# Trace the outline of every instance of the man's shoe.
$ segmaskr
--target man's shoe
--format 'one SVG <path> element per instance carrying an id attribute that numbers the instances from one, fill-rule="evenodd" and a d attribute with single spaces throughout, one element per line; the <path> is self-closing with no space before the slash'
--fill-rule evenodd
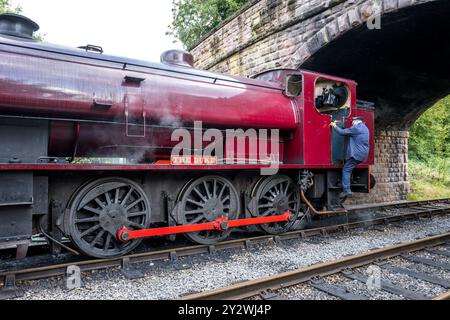
<path id="1" fill-rule="evenodd" d="M 353 195 L 353 193 L 351 192 L 343 192 L 340 194 L 340 198 L 343 199 L 351 198 Z"/>

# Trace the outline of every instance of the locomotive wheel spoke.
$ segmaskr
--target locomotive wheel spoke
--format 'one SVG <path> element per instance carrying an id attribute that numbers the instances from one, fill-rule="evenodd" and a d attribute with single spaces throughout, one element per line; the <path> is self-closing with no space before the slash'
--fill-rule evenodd
<path id="1" fill-rule="evenodd" d="M 210 192 L 208 185 L 206 181 L 203 181 L 203 184 L 207 193 L 208 199 L 211 199 L 212 198 L 212 194 Z"/>
<path id="2" fill-rule="evenodd" d="M 98 215 L 101 215 L 102 213 L 102 211 L 98 209 L 93 208 L 89 206 L 84 206 L 83 209 Z"/>
<path id="3" fill-rule="evenodd" d="M 129 227 L 133 227 L 137 229 L 145 229 L 145 226 L 142 225 L 131 221 L 127 221 L 128 228 Z"/>
<path id="4" fill-rule="evenodd" d="M 202 216 L 199 216 L 193 220 L 188 223 L 190 224 L 196 224 L 200 222 L 205 219 L 204 215 L 200 215 Z"/>
<path id="5" fill-rule="evenodd" d="M 187 201 L 199 207 L 203 207 L 205 205 L 203 204 L 191 199 L 187 199 Z"/>
<path id="6" fill-rule="evenodd" d="M 270 215 L 273 211 L 273 209 L 271 208 L 265 211 L 265 212 L 261 214 L 262 217 L 266 217 Z"/>
<path id="7" fill-rule="evenodd" d="M 115 196 L 114 203 L 117 204 L 119 203 L 120 192 L 120 188 L 117 188 L 115 194 Z"/>
<path id="8" fill-rule="evenodd" d="M 200 209 L 196 210 L 186 211 L 185 214 L 188 215 L 203 213 L 204 213 L 204 209 Z"/>
<path id="9" fill-rule="evenodd" d="M 213 188 L 213 197 L 216 197 L 217 193 L 217 181 L 218 180 L 214 179 Z"/>
<path id="10" fill-rule="evenodd" d="M 92 217 L 90 218 L 84 218 L 75 220 L 76 225 L 77 224 L 86 223 L 95 222 L 99 222 L 99 217 Z"/>
<path id="11" fill-rule="evenodd" d="M 122 200 L 121 203 L 122 205 L 126 205 L 127 202 L 132 193 L 133 193 L 134 189 L 135 188 L 130 188 L 130 189 Z"/>
<path id="12" fill-rule="evenodd" d="M 104 203 L 100 200 L 97 198 L 95 198 L 95 202 L 103 209 L 106 207 Z"/>
<path id="13" fill-rule="evenodd" d="M 112 202 L 110 196 L 108 192 L 106 192 L 105 195 L 105 197 L 107 205 L 111 205 Z"/>
<path id="14" fill-rule="evenodd" d="M 223 186 L 218 196 L 219 199 L 222 198 L 223 195 L 225 191 L 226 187 L 226 185 L 223 185 Z"/>
<path id="15" fill-rule="evenodd" d="M 128 214 L 128 218 L 132 218 L 146 215 L 148 213 L 145 211 L 139 211 L 141 212 L 130 213 Z"/>
<path id="16" fill-rule="evenodd" d="M 202 201 L 206 202 L 208 199 L 201 194 L 200 190 L 199 192 L 197 188 L 195 188 L 193 189 L 198 196 L 202 199 Z"/>
<path id="17" fill-rule="evenodd" d="M 108 234 L 106 238 L 105 243 L 103 247 L 103 250 L 106 251 L 109 249 L 109 244 L 111 243 L 112 235 L 110 234 Z"/>
<path id="18" fill-rule="evenodd" d="M 276 193 L 278 195 L 280 195 L 282 193 L 281 190 L 282 185 L 281 184 L 274 187 L 275 194 Z"/>
<path id="19" fill-rule="evenodd" d="M 97 235 L 93 241 L 91 242 L 90 246 L 93 248 L 103 236 L 106 232 L 107 231 L 101 230 Z"/>
<path id="20" fill-rule="evenodd" d="M 82 238 L 83 238 L 88 235 L 89 235 L 100 228 L 100 225 L 98 224 L 85 231 L 79 236 Z"/>
<path id="21" fill-rule="evenodd" d="M 129 205 L 124 208 L 127 210 L 127 211 L 133 208 L 138 204 L 144 200 L 143 198 L 139 198 L 139 199 L 135 201 Z"/>
<path id="22" fill-rule="evenodd" d="M 290 185 L 291 187 L 291 182 L 289 182 L 286 184 L 286 188 L 283 193 L 286 195 L 287 195 Z M 290 197 L 289 194 L 288 197 Z"/>

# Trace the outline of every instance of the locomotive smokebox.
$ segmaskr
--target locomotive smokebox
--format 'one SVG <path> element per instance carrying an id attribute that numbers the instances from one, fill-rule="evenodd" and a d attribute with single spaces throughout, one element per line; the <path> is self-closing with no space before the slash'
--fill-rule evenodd
<path id="1" fill-rule="evenodd" d="M 39 25 L 30 19 L 24 16 L 15 14 L 7 13 L 9 14 L 0 14 L 0 34 L 10 36 L 26 39 L 32 40 L 34 32 L 39 31 Z"/>

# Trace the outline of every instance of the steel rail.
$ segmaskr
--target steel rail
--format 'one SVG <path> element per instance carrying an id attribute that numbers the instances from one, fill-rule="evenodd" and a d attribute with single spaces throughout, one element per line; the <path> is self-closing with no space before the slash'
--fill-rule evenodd
<path id="1" fill-rule="evenodd" d="M 443 301 L 450 300 L 450 291 L 437 297 L 432 300 L 440 301 Z"/>
<path id="2" fill-rule="evenodd" d="M 266 235 L 234 240 L 226 241 L 211 246 L 203 245 L 199 245 L 149 252 L 128 255 L 123 257 L 99 260 L 99 259 L 79 261 L 41 267 L 22 269 L 0 272 L 0 283 L 5 283 L 6 276 L 14 276 L 16 281 L 21 281 L 36 280 L 59 276 L 64 276 L 69 266 L 78 266 L 82 272 L 87 271 L 98 270 L 117 267 L 122 267 L 125 263 L 130 264 L 166 260 L 173 260 L 179 257 L 183 257 L 196 255 L 213 253 L 217 251 L 232 249 L 242 249 L 250 247 L 257 244 L 265 244 L 268 242 L 278 242 L 284 240 L 288 240 L 303 239 L 314 236 L 325 236 L 334 232 L 348 231 L 354 229 L 405 221 L 423 218 L 429 218 L 450 213 L 450 205 L 436 208 L 425 208 L 420 212 L 409 212 L 397 215 L 343 224 L 289 232 L 275 236 L 271 235 Z M 450 199 L 440 199 L 431 201 L 422 201 L 407 203 L 385 205 L 381 207 L 377 206 L 374 208 L 407 207 L 409 203 L 413 206 L 424 204 L 430 204 L 443 203 L 450 204 Z M 364 208 L 365 211 L 371 208 Z"/>
<path id="3" fill-rule="evenodd" d="M 370 264 L 378 260 L 385 260 L 409 252 L 418 251 L 430 246 L 434 246 L 443 244 L 450 240 L 450 233 L 431 237 L 372 251 L 365 253 L 343 258 L 333 261 L 319 264 L 275 275 L 260 279 L 248 281 L 206 292 L 199 293 L 181 297 L 180 300 L 238 300 L 253 297 L 264 291 L 271 290 L 276 290 L 300 284 L 311 280 L 316 277 L 323 277 L 335 274 L 351 268 L 356 268 Z M 449 298 L 449 295 L 443 295 L 442 298 Z"/>
<path id="4" fill-rule="evenodd" d="M 347 210 L 351 213 L 357 211 L 373 210 L 394 209 L 413 208 L 419 206 L 423 210 L 426 206 L 430 206 L 444 204 L 450 204 L 450 198 L 443 199 L 439 199 L 431 200 L 404 202 L 390 203 L 386 204 L 384 203 L 371 205 L 367 207 L 361 206 Z"/>

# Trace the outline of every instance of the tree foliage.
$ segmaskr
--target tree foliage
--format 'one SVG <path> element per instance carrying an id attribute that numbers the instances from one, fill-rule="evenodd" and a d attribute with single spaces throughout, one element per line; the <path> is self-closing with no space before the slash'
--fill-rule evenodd
<path id="1" fill-rule="evenodd" d="M 173 20 L 168 33 L 176 37 L 188 48 L 194 45 L 201 37 L 205 35 L 238 10 L 250 0 L 173 0 Z"/>
<path id="2" fill-rule="evenodd" d="M 411 158 L 426 163 L 434 168 L 439 172 L 441 176 L 445 176 L 449 174 L 450 158 L 450 95 L 439 102 L 433 107 L 426 111 L 416 122 L 410 129 L 409 153 Z"/>
<path id="3" fill-rule="evenodd" d="M 20 13 L 22 12 L 22 8 L 20 6 L 14 7 L 11 5 L 9 0 L 0 0 L 0 14 L 5 13 Z"/>

